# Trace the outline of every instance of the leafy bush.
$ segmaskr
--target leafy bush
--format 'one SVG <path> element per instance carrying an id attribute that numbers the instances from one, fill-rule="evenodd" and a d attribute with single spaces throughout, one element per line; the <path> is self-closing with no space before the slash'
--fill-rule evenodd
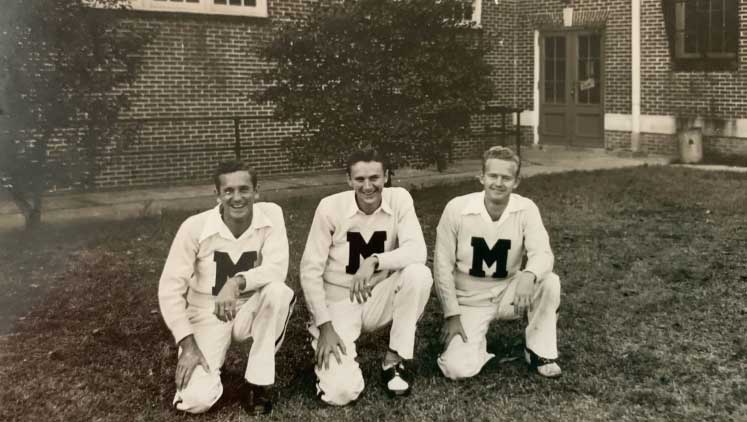
<path id="1" fill-rule="evenodd" d="M 262 52 L 273 66 L 263 75 L 270 84 L 259 100 L 274 102 L 276 118 L 300 124 L 301 130 L 287 139 L 293 161 L 301 165 L 324 163 L 340 163 L 353 149 L 372 146 L 391 156 L 394 165 L 410 164 L 420 166 L 443 161 L 453 141 L 462 134 L 469 124 L 470 115 L 479 110 L 492 96 L 492 85 L 488 77 L 491 70 L 484 57 L 488 47 L 479 28 L 465 19 L 465 2 L 457 0 L 349 0 L 338 2 L 321 2 L 305 20 L 284 25 L 276 37 Z"/>

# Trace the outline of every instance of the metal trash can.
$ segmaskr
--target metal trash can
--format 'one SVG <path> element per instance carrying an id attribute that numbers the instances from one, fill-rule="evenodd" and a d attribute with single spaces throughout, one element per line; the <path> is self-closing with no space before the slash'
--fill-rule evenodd
<path id="1" fill-rule="evenodd" d="M 689 129 L 681 130 L 677 135 L 678 139 L 680 159 L 680 162 L 688 164 L 699 163 L 703 158 L 702 128 L 691 128 Z"/>

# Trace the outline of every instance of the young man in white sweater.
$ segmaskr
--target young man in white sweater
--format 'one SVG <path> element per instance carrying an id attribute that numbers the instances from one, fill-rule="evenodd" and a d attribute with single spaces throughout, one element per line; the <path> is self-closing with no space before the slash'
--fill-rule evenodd
<path id="1" fill-rule="evenodd" d="M 353 189 L 326 197 L 319 204 L 314 217 L 300 266 L 300 278 L 306 301 L 313 319 L 309 325 L 316 361 L 317 393 L 324 402 L 334 405 L 344 405 L 358 398 L 364 387 L 362 373 L 355 359 L 357 355 L 355 343 L 362 331 L 369 332 L 391 324 L 388 349 L 382 363 L 382 373 L 386 389 L 391 396 L 405 396 L 411 391 L 413 380 L 408 361 L 413 358 L 416 324 L 427 303 L 432 285 L 432 276 L 426 265 L 426 247 L 411 196 L 404 188 L 384 188 L 388 175 L 385 159 L 375 151 L 365 150 L 352 154 L 347 165 L 348 184 Z"/>
<path id="2" fill-rule="evenodd" d="M 559 377 L 562 371 L 555 361 L 558 356 L 556 334 L 557 313 L 560 302 L 560 282 L 558 276 L 552 272 L 554 257 L 537 207 L 533 201 L 512 192 L 519 184 L 520 159 L 508 148 L 493 147 L 484 154 L 480 181 L 483 186 L 483 191 L 454 198 L 447 205 L 438 224 L 434 268 L 437 292 L 445 317 L 442 334 L 445 350 L 438 358 L 437 362 L 444 375 L 452 380 L 475 376 L 494 355 L 486 351 L 486 334 L 491 321 L 517 319 L 527 316 L 525 357 L 532 370 L 545 377 Z M 524 269 L 520 268 L 525 252 L 528 260 Z"/>
<path id="3" fill-rule="evenodd" d="M 275 377 L 275 354 L 282 342 L 295 299 L 294 293 L 285 283 L 288 265 L 288 242 L 281 208 L 273 203 L 254 202 L 258 187 L 256 174 L 240 162 L 234 161 L 220 164 L 214 176 L 218 206 L 190 217 L 181 225 L 173 242 L 160 279 L 158 295 L 161 313 L 179 348 L 178 361 L 175 375 L 176 391 L 173 402 L 177 409 L 191 413 L 201 413 L 210 409 L 224 392 L 219 374 L 231 341 L 242 342 L 251 338 L 253 342 L 248 357 L 244 384 L 240 393 L 242 407 L 250 414 L 268 414 L 272 407 L 272 393 L 270 389 Z"/>

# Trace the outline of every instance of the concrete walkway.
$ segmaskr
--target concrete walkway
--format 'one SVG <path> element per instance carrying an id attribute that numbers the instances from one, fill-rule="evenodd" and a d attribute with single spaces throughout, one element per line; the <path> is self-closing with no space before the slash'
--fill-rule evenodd
<path id="1" fill-rule="evenodd" d="M 117 220 L 141 216 L 158 215 L 165 209 L 177 209 L 192 210 L 207 209 L 215 204 L 214 187 L 210 184 L 85 193 L 51 194 L 45 197 L 42 218 L 44 223 L 88 220 L 94 218 Z M 538 149 L 525 148 L 522 152 L 522 177 L 575 170 L 595 170 L 638 166 L 646 164 L 653 165 L 669 164 L 670 159 L 665 157 L 622 157 L 610 154 L 602 150 L 578 150 L 562 148 Z M 264 178 L 260 175 L 260 200 L 273 201 L 283 198 L 313 194 L 327 194 L 347 189 L 346 177 L 343 170 L 319 173 L 278 176 Z M 459 183 L 475 178 L 480 172 L 480 159 L 455 161 L 443 174 L 431 169 L 418 170 L 406 168 L 397 170 L 392 183 L 396 186 L 402 186 L 409 189 Z M 0 231 L 23 228 L 24 220 L 14 203 L 6 197 L 0 197 Z"/>

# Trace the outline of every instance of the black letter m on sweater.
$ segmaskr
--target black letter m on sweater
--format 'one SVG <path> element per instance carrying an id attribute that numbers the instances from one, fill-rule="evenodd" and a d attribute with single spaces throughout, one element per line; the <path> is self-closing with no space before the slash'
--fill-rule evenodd
<path id="1" fill-rule="evenodd" d="M 375 253 L 383 253 L 384 251 L 387 235 L 385 231 L 375 231 L 367 244 L 359 232 L 347 232 L 347 239 L 349 243 L 349 262 L 346 268 L 346 273 L 351 274 L 355 274 L 359 268 L 360 264 L 360 258 L 362 255 L 364 259 Z"/>
<path id="2" fill-rule="evenodd" d="M 505 278 L 508 274 L 506 269 L 508 252 L 511 246 L 511 241 L 506 239 L 499 239 L 491 250 L 489 249 L 484 239 L 479 237 L 471 237 L 471 245 L 473 249 L 473 258 L 472 267 L 469 272 L 470 275 L 477 277 L 485 277 L 485 273 L 483 270 L 483 261 L 489 266 L 496 262 L 496 270 L 492 276 L 496 278 Z"/>
<path id="3" fill-rule="evenodd" d="M 233 277 L 236 273 L 249 270 L 254 267 L 257 256 L 257 251 L 244 252 L 241 256 L 238 262 L 234 264 L 229 255 L 224 252 L 214 251 L 214 261 L 216 264 L 215 281 L 212 293 L 215 297 L 229 278 Z"/>

